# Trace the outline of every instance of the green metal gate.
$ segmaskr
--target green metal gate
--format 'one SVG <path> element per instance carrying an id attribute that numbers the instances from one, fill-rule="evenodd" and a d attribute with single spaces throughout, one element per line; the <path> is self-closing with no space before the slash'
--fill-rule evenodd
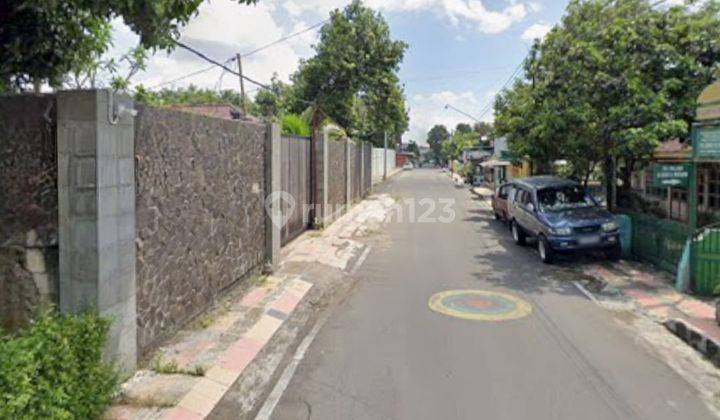
<path id="1" fill-rule="evenodd" d="M 720 284 L 720 224 L 715 224 L 701 228 L 693 238 L 692 244 L 693 272 L 694 289 L 696 293 L 705 294 L 714 294 L 718 285 Z"/>
<path id="2" fill-rule="evenodd" d="M 660 219 L 649 215 L 620 210 L 632 219 L 632 238 L 631 242 L 632 254 L 641 259 L 651 262 L 662 269 L 673 273 L 677 271 L 678 263 L 682 255 L 684 245 L 691 234 L 691 230 L 684 224 L 665 219 Z"/>

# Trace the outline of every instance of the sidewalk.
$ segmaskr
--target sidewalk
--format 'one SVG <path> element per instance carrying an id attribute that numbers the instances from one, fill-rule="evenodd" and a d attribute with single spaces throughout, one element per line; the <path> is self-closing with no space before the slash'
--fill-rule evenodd
<path id="1" fill-rule="evenodd" d="M 699 298 L 676 291 L 672 285 L 674 280 L 669 274 L 654 270 L 643 264 L 626 261 L 616 263 L 590 264 L 583 268 L 583 273 L 601 281 L 595 297 L 600 300 L 620 300 L 632 304 L 634 308 L 643 312 L 656 321 L 663 324 L 682 339 L 711 359 L 716 365 L 720 365 L 720 355 L 718 351 L 720 344 L 720 328 L 715 321 L 715 308 L 710 300 Z"/>
<path id="2" fill-rule="evenodd" d="M 233 418 L 239 418 L 255 410 L 263 395 L 272 384 L 275 371 L 279 369 L 319 311 L 353 284 L 348 280 L 370 251 L 368 236 L 380 229 L 390 213 L 395 200 L 385 195 L 376 195 L 361 202 L 323 231 L 308 231 L 283 249 L 281 268 L 271 275 L 242 280 L 246 284 L 232 291 L 212 310 L 196 319 L 147 360 L 145 368 L 140 370 L 122 386 L 121 395 L 103 417 L 110 419 L 201 419 L 230 413 L 215 413 L 223 400 L 231 409 Z"/>

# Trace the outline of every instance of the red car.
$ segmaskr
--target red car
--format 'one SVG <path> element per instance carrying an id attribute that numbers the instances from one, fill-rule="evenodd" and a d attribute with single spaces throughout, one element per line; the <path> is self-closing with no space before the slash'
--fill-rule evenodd
<path id="1" fill-rule="evenodd" d="M 507 183 L 497 188 L 492 198 L 492 207 L 494 215 L 496 220 L 500 220 L 506 222 L 508 221 L 508 197 L 511 191 L 514 187 L 512 183 Z"/>

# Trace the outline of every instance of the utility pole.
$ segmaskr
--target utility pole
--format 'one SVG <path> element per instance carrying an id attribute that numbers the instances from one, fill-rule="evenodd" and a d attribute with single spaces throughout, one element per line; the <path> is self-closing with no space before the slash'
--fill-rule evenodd
<path id="1" fill-rule="evenodd" d="M 238 63 L 238 69 L 240 86 L 241 94 L 241 108 L 244 116 L 247 114 L 245 93 L 243 73 L 242 67 L 241 54 L 237 52 L 236 59 Z"/>
<path id="2" fill-rule="evenodd" d="M 387 150 L 388 144 L 387 131 L 384 131 L 384 150 L 383 175 L 383 179 L 384 181 L 387 177 Z"/>

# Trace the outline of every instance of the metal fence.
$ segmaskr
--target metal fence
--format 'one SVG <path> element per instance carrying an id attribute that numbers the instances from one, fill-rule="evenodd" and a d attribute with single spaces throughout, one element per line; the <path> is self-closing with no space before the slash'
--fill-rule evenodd
<path id="1" fill-rule="evenodd" d="M 289 200 L 281 200 L 281 207 L 282 219 L 286 221 L 281 230 L 282 244 L 286 243 L 305 231 L 309 225 L 308 213 L 310 205 L 310 139 L 301 137 L 281 136 L 281 190 L 289 194 L 293 198 Z"/>
<path id="2" fill-rule="evenodd" d="M 661 219 L 644 214 L 626 211 L 619 211 L 630 216 L 632 223 L 632 252 L 634 256 L 652 263 L 664 270 L 671 272 L 676 272 L 686 242 L 692 235 L 690 228 L 684 224 L 665 219 Z"/>
<path id="3" fill-rule="evenodd" d="M 720 284 L 720 225 L 716 224 L 702 228 L 693 238 L 692 244 L 693 250 L 692 254 L 694 262 L 692 260 L 693 274 L 693 288 L 695 292 L 708 295 L 715 294 Z"/>

